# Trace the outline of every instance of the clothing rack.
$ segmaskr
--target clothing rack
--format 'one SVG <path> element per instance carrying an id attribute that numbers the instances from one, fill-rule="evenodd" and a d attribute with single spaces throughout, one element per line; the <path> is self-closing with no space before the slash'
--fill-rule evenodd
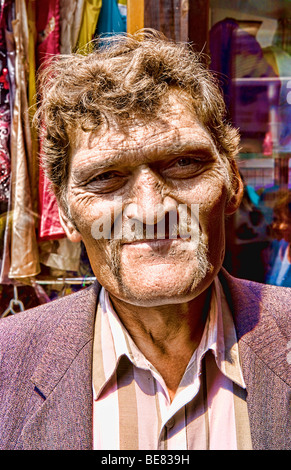
<path id="1" fill-rule="evenodd" d="M 24 311 L 24 306 L 21 300 L 18 299 L 17 285 L 14 285 L 14 298 L 11 299 L 9 303 L 9 305 L 6 309 L 1 315 L 1 318 L 3 318 L 11 314 L 14 315 L 18 313 L 18 311 Z M 15 307 L 19 307 L 17 309 L 17 311 L 15 311 Z"/>
<path id="2" fill-rule="evenodd" d="M 45 285 L 62 284 L 81 285 L 79 284 L 85 285 L 94 283 L 96 279 L 96 277 L 88 277 L 84 276 L 86 277 L 67 278 L 67 277 L 61 278 L 63 277 L 59 277 L 55 279 L 35 279 L 34 282 L 40 285 Z"/>
<path id="3" fill-rule="evenodd" d="M 83 277 L 60 277 L 53 279 L 31 279 L 31 286 L 39 285 L 42 290 L 41 295 L 42 297 L 46 296 L 41 285 L 58 285 L 62 286 L 71 285 L 79 285 L 83 287 L 94 283 L 97 277 L 91 276 L 85 276 Z M 0 311 L 0 319 L 4 318 L 10 315 L 14 315 L 26 309 L 23 303 L 18 297 L 18 287 L 22 286 L 22 284 L 18 282 L 13 284 L 13 297 L 10 301 L 8 307 L 1 313 Z M 48 302 L 50 297 L 47 297 Z"/>

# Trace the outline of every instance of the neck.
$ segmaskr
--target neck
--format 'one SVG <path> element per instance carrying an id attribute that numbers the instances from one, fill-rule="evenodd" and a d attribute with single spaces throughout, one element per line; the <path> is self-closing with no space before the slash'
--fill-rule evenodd
<path id="1" fill-rule="evenodd" d="M 174 304 L 151 307 L 140 307 L 126 303 L 117 298 L 111 297 L 112 303 L 119 317 L 138 348 L 151 363 L 161 374 L 167 386 L 171 399 L 173 398 L 189 361 L 194 351 L 199 344 L 202 336 L 209 308 L 211 288 L 189 302 L 178 304 Z"/>

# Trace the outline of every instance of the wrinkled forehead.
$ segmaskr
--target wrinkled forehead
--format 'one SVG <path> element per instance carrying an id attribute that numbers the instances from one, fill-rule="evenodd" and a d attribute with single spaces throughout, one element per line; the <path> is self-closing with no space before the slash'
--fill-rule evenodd
<path id="1" fill-rule="evenodd" d="M 197 117 L 192 109 L 183 101 L 181 97 L 172 96 L 161 113 L 151 119 L 133 116 L 128 116 L 127 120 L 117 122 L 113 119 L 108 119 L 105 124 L 101 126 L 97 129 L 89 132 L 85 132 L 80 129 L 75 129 L 71 150 L 72 159 L 76 153 L 91 151 L 98 152 L 107 159 L 118 152 L 121 158 L 130 157 L 131 152 L 136 158 L 136 154 L 144 155 L 152 153 L 158 158 L 162 152 L 162 154 L 178 153 L 180 149 L 184 149 L 188 147 L 199 150 L 218 153 L 212 137 Z"/>

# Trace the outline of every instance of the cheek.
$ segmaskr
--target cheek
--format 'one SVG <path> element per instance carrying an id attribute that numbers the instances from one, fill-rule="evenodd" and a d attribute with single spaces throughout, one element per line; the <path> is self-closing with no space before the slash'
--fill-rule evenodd
<path id="1" fill-rule="evenodd" d="M 122 207 L 121 198 L 105 199 L 101 199 L 93 195 L 88 194 L 84 192 L 79 194 L 72 191 L 70 199 L 70 214 L 83 238 L 92 238 L 96 240 L 110 237 L 112 227 L 115 219 L 118 215 Z"/>
<path id="2" fill-rule="evenodd" d="M 210 260 L 213 264 L 220 263 L 224 256 L 225 234 L 225 209 L 227 197 L 227 188 L 216 180 L 216 182 L 203 188 L 201 186 L 201 192 L 199 195 L 199 222 L 204 242 L 208 245 L 208 251 Z"/>
<path id="3" fill-rule="evenodd" d="M 221 193 L 221 197 L 212 200 L 205 204 L 200 205 L 199 218 L 201 225 L 203 231 L 203 228 L 209 240 L 209 243 L 215 241 L 216 243 L 220 241 L 223 236 L 224 239 L 225 213 L 225 206 L 226 200 L 225 196 Z"/>
<path id="4" fill-rule="evenodd" d="M 205 226 L 222 225 L 224 222 L 224 213 L 226 205 L 228 190 L 225 184 L 218 178 L 205 177 L 199 181 L 189 184 L 188 188 L 177 193 L 180 200 L 187 204 L 190 209 L 191 204 L 197 204 L 199 207 L 199 221 Z"/>

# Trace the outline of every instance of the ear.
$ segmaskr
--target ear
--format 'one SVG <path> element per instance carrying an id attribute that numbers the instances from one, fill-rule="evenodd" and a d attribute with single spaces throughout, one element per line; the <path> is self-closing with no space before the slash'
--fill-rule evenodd
<path id="1" fill-rule="evenodd" d="M 73 223 L 67 215 L 63 208 L 59 205 L 58 210 L 59 210 L 59 214 L 60 222 L 69 240 L 73 242 L 80 242 L 82 239 L 81 235 Z"/>
<path id="2" fill-rule="evenodd" d="M 242 180 L 236 165 L 234 162 L 233 169 L 234 173 L 233 177 L 232 190 L 232 194 L 229 200 L 226 205 L 225 212 L 226 215 L 231 215 L 236 212 L 236 211 L 239 207 L 243 197 L 244 191 L 244 184 Z"/>

